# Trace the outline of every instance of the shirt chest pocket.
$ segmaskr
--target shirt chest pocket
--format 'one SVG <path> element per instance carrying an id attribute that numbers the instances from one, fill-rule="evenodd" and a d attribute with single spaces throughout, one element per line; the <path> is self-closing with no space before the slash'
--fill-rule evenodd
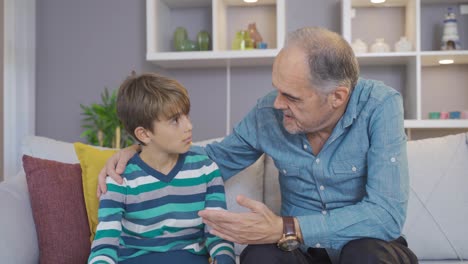
<path id="1" fill-rule="evenodd" d="M 283 190 L 289 193 L 294 193 L 300 191 L 305 191 L 309 186 L 310 188 L 310 183 L 307 178 L 304 169 L 286 162 L 277 162 L 276 160 L 275 165 L 279 172 L 279 176 L 280 186 Z"/>
<path id="2" fill-rule="evenodd" d="M 336 161 L 332 162 L 331 166 L 332 170 L 335 175 L 345 175 L 349 177 L 350 178 L 360 177 L 366 174 L 367 170 L 367 165 L 365 159 L 350 159 L 352 160 Z"/>

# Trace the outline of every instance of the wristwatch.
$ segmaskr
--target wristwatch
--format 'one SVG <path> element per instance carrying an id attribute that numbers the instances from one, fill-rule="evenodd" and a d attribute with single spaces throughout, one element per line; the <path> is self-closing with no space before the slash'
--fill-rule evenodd
<path id="1" fill-rule="evenodd" d="M 292 251 L 296 249 L 300 246 L 300 241 L 298 235 L 296 231 L 294 222 L 294 218 L 290 216 L 283 216 L 283 234 L 282 238 L 277 242 L 278 249 L 279 248 L 284 251 Z"/>

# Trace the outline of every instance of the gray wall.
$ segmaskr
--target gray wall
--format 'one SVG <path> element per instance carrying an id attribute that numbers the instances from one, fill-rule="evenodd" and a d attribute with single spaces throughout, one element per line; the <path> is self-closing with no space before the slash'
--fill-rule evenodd
<path id="1" fill-rule="evenodd" d="M 4 82 L 4 0 L 0 0 L 0 111 L 0 167 L 0 183 L 3 179 L 3 170 L 4 172 L 3 163 L 3 157 L 4 149 L 3 151 L 4 146 L 3 142 L 4 138 L 4 131 L 3 133 L 4 127 L 3 107 L 4 93 L 4 86 L 3 88 Z"/>
<path id="2" fill-rule="evenodd" d="M 226 68 L 179 70 L 163 71 L 145 61 L 146 46 L 145 27 L 145 1 L 111 0 L 37 0 L 37 73 L 36 134 L 70 142 L 77 141 L 82 130 L 80 126 L 80 104 L 89 104 L 97 101 L 104 87 L 117 88 L 120 82 L 133 70 L 139 72 L 156 71 L 176 78 L 188 88 L 192 102 L 191 118 L 194 124 L 194 140 L 206 139 L 226 135 Z M 257 99 L 271 89 L 271 66 L 236 68 L 231 69 L 231 125 L 237 123 L 255 103 Z M 326 27 L 334 31 L 340 32 L 340 0 L 286 0 L 286 30 L 290 31 L 302 26 L 313 25 Z"/>

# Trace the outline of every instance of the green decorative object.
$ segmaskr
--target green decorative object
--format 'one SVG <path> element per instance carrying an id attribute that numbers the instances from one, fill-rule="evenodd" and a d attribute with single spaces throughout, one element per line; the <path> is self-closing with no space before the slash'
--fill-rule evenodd
<path id="1" fill-rule="evenodd" d="M 440 112 L 430 112 L 429 115 L 429 119 L 440 119 Z"/>
<path id="2" fill-rule="evenodd" d="M 177 27 L 175 31 L 174 32 L 173 40 L 174 48 L 177 51 L 183 51 L 184 49 L 184 42 L 189 39 L 188 38 L 187 30 L 183 27 Z"/>
<path id="3" fill-rule="evenodd" d="M 198 47 L 197 43 L 191 40 L 187 39 L 183 41 L 182 41 L 179 52 L 180 51 L 194 51 L 199 50 Z"/>
<path id="4" fill-rule="evenodd" d="M 203 30 L 197 34 L 197 39 L 198 47 L 200 51 L 205 51 L 209 50 L 210 42 L 210 36 L 208 32 Z"/>
<path id="5" fill-rule="evenodd" d="M 241 30 L 237 32 L 232 44 L 232 49 L 235 50 L 250 50 L 254 48 L 254 44 L 251 38 L 250 37 L 249 32 L 245 30 Z"/>
<path id="6" fill-rule="evenodd" d="M 115 90 L 110 94 L 106 87 L 101 95 L 101 103 L 98 104 L 94 103 L 89 106 L 80 105 L 83 117 L 81 127 L 85 129 L 80 136 L 81 138 L 85 138 L 89 144 L 103 147 L 116 148 L 128 147 L 134 143 L 132 137 L 126 132 L 118 118 L 116 108 L 117 90 Z"/>

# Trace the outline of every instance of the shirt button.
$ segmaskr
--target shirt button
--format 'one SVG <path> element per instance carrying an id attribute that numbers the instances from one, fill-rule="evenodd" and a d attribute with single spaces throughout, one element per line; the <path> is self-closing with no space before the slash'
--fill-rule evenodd
<path id="1" fill-rule="evenodd" d="M 396 158 L 394 157 L 393 157 L 390 159 L 392 163 L 396 162 Z"/>
<path id="2" fill-rule="evenodd" d="M 287 172 L 284 168 L 283 170 L 283 174 L 286 174 Z"/>
<path id="3" fill-rule="evenodd" d="M 318 164 L 320 163 L 320 159 L 318 158 L 314 161 Z"/>
<path id="4" fill-rule="evenodd" d="M 320 248 L 321 247 L 320 243 L 318 243 L 314 246 L 317 248 Z"/>
<path id="5" fill-rule="evenodd" d="M 323 191 L 325 188 L 322 184 L 319 188 L 321 188 L 319 189 Z"/>
<path id="6" fill-rule="evenodd" d="M 323 215 L 326 215 L 327 213 L 326 209 L 325 211 L 324 209 L 322 212 Z"/>
<path id="7" fill-rule="evenodd" d="M 307 149 L 307 145 L 305 143 L 303 146 L 304 149 Z"/>
<path id="8" fill-rule="evenodd" d="M 358 171 L 357 170 L 357 169 L 354 165 L 352 168 L 353 173 L 354 172 Z"/>

